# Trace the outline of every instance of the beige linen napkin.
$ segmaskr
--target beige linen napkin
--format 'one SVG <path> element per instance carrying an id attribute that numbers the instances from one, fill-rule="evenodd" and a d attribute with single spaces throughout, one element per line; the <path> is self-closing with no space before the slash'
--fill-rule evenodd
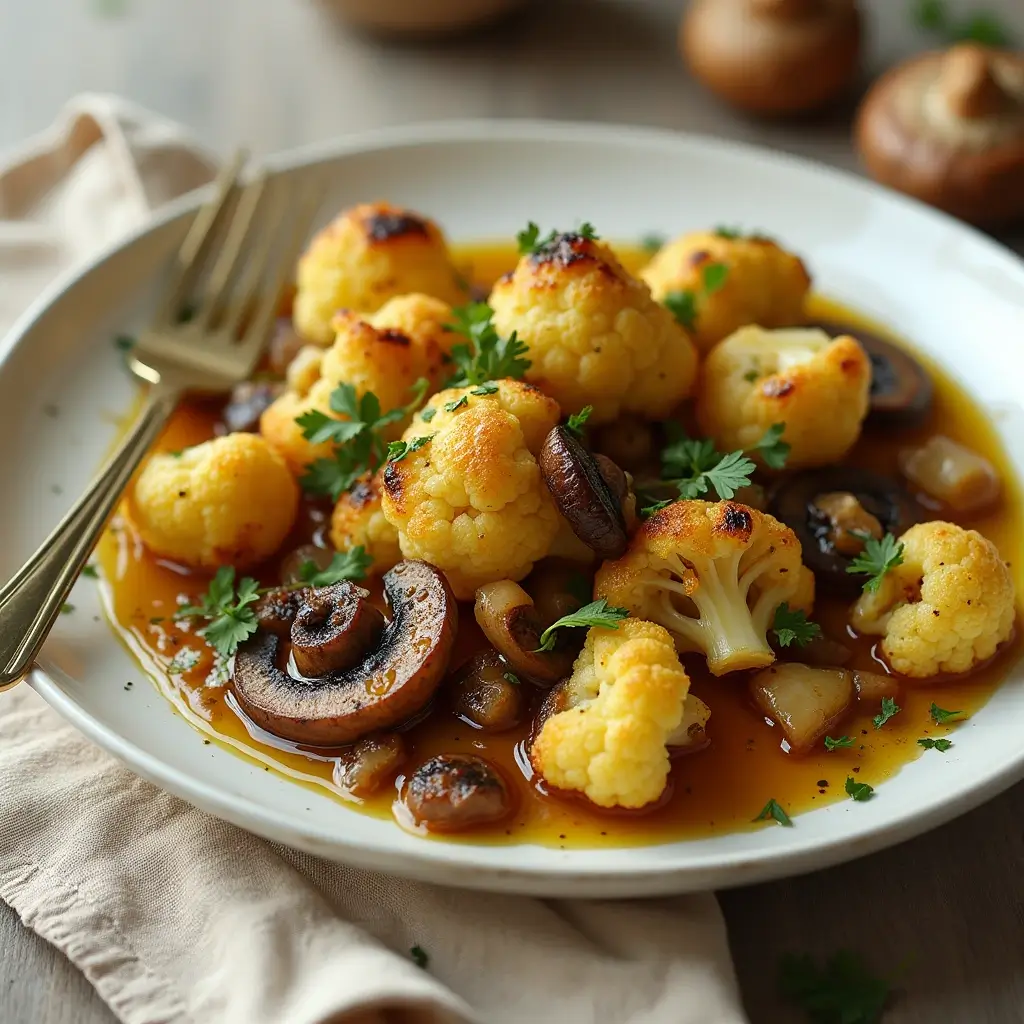
<path id="1" fill-rule="evenodd" d="M 743 1020 L 721 917 L 712 894 L 647 902 L 545 901 L 444 889 L 348 868 L 276 846 L 203 814 L 141 780 L 63 723 L 27 685 L 0 697 L 0 894 L 29 926 L 68 955 L 121 1020 L 133 1024 L 435 1024 L 451 1022 L 597 1024 L 740 1024 Z M 207 179 L 212 165 L 175 126 L 113 98 L 89 95 L 71 104 L 55 128 L 0 167 L 0 333 L 51 277 L 146 218 L 152 206 Z M 429 951 L 428 970 L 417 968 L 407 954 L 414 944 Z"/>

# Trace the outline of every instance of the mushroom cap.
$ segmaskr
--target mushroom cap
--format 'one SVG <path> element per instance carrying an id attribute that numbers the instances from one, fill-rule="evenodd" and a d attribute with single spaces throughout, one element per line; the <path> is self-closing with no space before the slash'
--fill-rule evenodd
<path id="1" fill-rule="evenodd" d="M 458 627 L 457 605 L 443 574 L 425 562 L 407 560 L 383 576 L 383 588 L 392 616 L 380 635 L 379 641 L 358 665 L 313 678 L 300 678 L 280 669 L 281 637 L 261 628 L 237 650 L 232 686 L 239 705 L 256 724 L 281 737 L 312 745 L 331 746 L 350 743 L 374 731 L 391 728 L 420 711 L 432 697 L 448 668 Z"/>
<path id="2" fill-rule="evenodd" d="M 856 135 L 863 161 L 875 179 L 973 223 L 992 224 L 1024 216 L 1024 55 L 965 43 L 943 52 L 930 52 L 901 64 L 880 79 L 866 97 L 857 118 Z"/>
<path id="3" fill-rule="evenodd" d="M 855 0 L 693 0 L 680 26 L 680 48 L 693 74 L 722 99 L 748 112 L 771 115 L 795 114 L 819 108 L 834 98 L 847 87 L 859 68 L 862 40 L 861 16 Z"/>

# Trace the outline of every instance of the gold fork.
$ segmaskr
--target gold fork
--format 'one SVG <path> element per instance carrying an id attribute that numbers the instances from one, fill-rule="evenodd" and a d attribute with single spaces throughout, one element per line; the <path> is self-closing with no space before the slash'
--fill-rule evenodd
<path id="1" fill-rule="evenodd" d="M 239 152 L 215 182 L 215 198 L 198 212 L 177 255 L 170 282 L 152 325 L 140 335 L 127 360 L 130 371 L 150 386 L 138 419 L 76 504 L 23 567 L 0 592 L 0 691 L 14 685 L 27 674 L 131 477 L 185 392 L 223 393 L 252 374 L 273 325 L 281 295 L 319 205 L 320 193 L 312 188 L 292 207 L 283 182 L 270 182 L 262 173 L 244 187 L 238 182 L 245 155 Z"/>

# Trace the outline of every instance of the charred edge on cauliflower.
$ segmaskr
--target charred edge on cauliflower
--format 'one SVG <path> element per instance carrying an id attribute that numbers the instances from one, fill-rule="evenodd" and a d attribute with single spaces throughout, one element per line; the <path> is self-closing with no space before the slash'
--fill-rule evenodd
<path id="1" fill-rule="evenodd" d="M 547 263 L 562 267 L 567 267 L 580 262 L 591 262 L 600 267 L 605 267 L 604 261 L 594 254 L 594 242 L 579 233 L 570 232 L 560 234 L 534 251 L 529 257 L 534 266 Z"/>
<path id="2" fill-rule="evenodd" d="M 356 510 L 361 510 L 374 501 L 380 495 L 372 476 L 364 476 L 355 483 L 348 493 L 349 504 Z"/>
<path id="3" fill-rule="evenodd" d="M 423 220 L 409 213 L 373 212 L 363 221 L 367 236 L 373 242 L 384 242 L 400 237 L 412 235 L 423 237 L 430 237 L 430 230 L 428 224 Z"/>
<path id="4" fill-rule="evenodd" d="M 410 338 L 399 330 L 390 328 L 386 328 L 377 331 L 377 339 L 381 342 L 394 344 L 403 347 L 409 347 L 412 343 Z"/>

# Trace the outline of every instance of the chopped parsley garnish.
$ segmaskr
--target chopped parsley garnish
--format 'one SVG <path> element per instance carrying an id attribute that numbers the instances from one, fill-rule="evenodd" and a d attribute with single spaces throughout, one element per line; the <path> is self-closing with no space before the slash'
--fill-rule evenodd
<path id="1" fill-rule="evenodd" d="M 935 749 L 941 752 L 947 752 L 953 745 L 952 741 L 944 738 L 935 739 L 931 738 L 919 738 L 916 743 L 926 749 Z"/>
<path id="2" fill-rule="evenodd" d="M 451 413 L 459 409 L 459 408 L 468 406 L 469 397 L 468 395 L 464 395 L 459 398 L 445 403 L 443 407 L 444 411 Z"/>
<path id="3" fill-rule="evenodd" d="M 422 969 L 426 969 L 429 963 L 429 956 L 425 950 L 418 945 L 414 945 L 409 952 L 411 958 L 416 965 Z"/>
<path id="4" fill-rule="evenodd" d="M 412 388 L 413 396 L 409 404 L 382 413 L 379 400 L 373 392 L 367 392 L 360 397 L 354 385 L 342 383 L 332 392 L 329 401 L 331 411 L 345 419 L 334 418 L 319 410 L 311 410 L 295 418 L 304 438 L 314 444 L 333 443 L 335 447 L 332 457 L 315 460 L 306 467 L 306 472 L 300 481 L 304 489 L 312 493 L 329 494 L 335 501 L 365 473 L 376 471 L 385 460 L 387 450 L 381 433 L 385 428 L 403 419 L 419 406 L 428 387 L 428 380 L 421 378 Z"/>
<path id="5" fill-rule="evenodd" d="M 854 740 L 850 737 L 845 735 L 837 739 L 827 736 L 824 739 L 824 744 L 826 751 L 831 752 L 837 749 L 849 748 L 853 746 Z"/>
<path id="6" fill-rule="evenodd" d="M 583 437 L 584 428 L 589 418 L 593 411 L 593 405 L 586 405 L 579 412 L 569 416 L 567 422 L 567 428 L 570 432 L 579 437 Z"/>
<path id="7" fill-rule="evenodd" d="M 523 255 L 529 255 L 534 254 L 553 244 L 562 235 L 566 234 L 579 237 L 589 241 L 593 241 L 599 238 L 592 224 L 588 222 L 583 222 L 578 229 L 570 232 L 561 232 L 553 230 L 543 237 L 540 234 L 540 228 L 536 223 L 529 221 L 526 229 L 517 233 L 516 237 L 519 251 Z"/>
<path id="8" fill-rule="evenodd" d="M 781 959 L 778 984 L 781 994 L 804 1010 L 812 1024 L 877 1024 L 890 994 L 890 983 L 872 974 L 859 955 L 847 950 L 838 952 L 819 967 L 809 955 L 787 955 Z"/>
<path id="9" fill-rule="evenodd" d="M 863 802 L 868 800 L 874 795 L 874 787 L 865 783 L 859 782 L 852 776 L 848 776 L 846 780 L 845 787 L 846 792 L 854 801 Z"/>
<path id="10" fill-rule="evenodd" d="M 669 292 L 662 301 L 680 324 L 688 330 L 693 330 L 696 324 L 700 305 L 709 297 L 721 289 L 728 279 L 729 267 L 721 263 L 709 263 L 703 267 L 701 285 L 699 289 L 679 289 Z"/>
<path id="11" fill-rule="evenodd" d="M 773 820 L 785 827 L 793 827 L 792 821 L 786 812 L 778 802 L 772 797 L 753 821 L 762 821 Z"/>
<path id="12" fill-rule="evenodd" d="M 540 645 L 536 651 L 551 651 L 557 642 L 556 632 L 560 629 L 567 628 L 600 627 L 617 629 L 619 622 L 628 617 L 628 610 L 624 608 L 608 607 L 605 597 L 581 607 L 576 611 L 560 618 L 544 630 L 540 637 Z"/>
<path id="13" fill-rule="evenodd" d="M 94 564 L 90 563 L 83 567 L 80 575 L 87 578 L 95 579 L 99 577 L 99 572 L 97 567 Z"/>
<path id="14" fill-rule="evenodd" d="M 325 587 L 344 580 L 357 581 L 364 579 L 373 560 L 361 544 L 346 552 L 335 552 L 328 566 L 322 570 L 311 560 L 304 561 L 299 568 L 299 579 L 302 584 L 314 587 Z"/>
<path id="15" fill-rule="evenodd" d="M 641 238 L 640 247 L 647 253 L 652 255 L 660 250 L 664 245 L 667 240 L 665 236 L 661 234 L 652 232 L 645 235 Z"/>
<path id="16" fill-rule="evenodd" d="M 745 236 L 741 229 L 722 225 L 718 225 L 714 230 L 715 235 L 726 240 L 736 240 L 741 239 Z"/>
<path id="17" fill-rule="evenodd" d="M 845 570 L 851 574 L 862 574 L 870 577 L 863 585 L 863 591 L 870 593 L 877 592 L 885 575 L 890 571 L 903 563 L 904 544 L 897 541 L 892 534 L 886 533 L 879 541 L 865 534 L 859 534 L 864 541 L 864 550 L 852 560 Z"/>
<path id="18" fill-rule="evenodd" d="M 436 407 L 428 407 L 423 409 L 420 415 L 421 420 L 428 423 L 432 421 L 437 412 Z"/>
<path id="19" fill-rule="evenodd" d="M 939 725 L 945 724 L 951 720 L 957 718 L 964 713 L 959 710 L 948 710 L 940 708 L 934 702 L 930 705 L 929 712 L 934 722 Z"/>
<path id="20" fill-rule="evenodd" d="M 784 468 L 792 446 L 781 439 L 787 426 L 783 421 L 771 425 L 750 451 L 758 453 L 769 468 L 780 469 Z"/>
<path id="21" fill-rule="evenodd" d="M 69 602 L 65 602 L 60 609 L 60 615 L 67 615 L 72 614 L 75 610 L 75 606 Z"/>
<path id="22" fill-rule="evenodd" d="M 514 685 L 520 685 L 521 681 L 515 673 L 511 671 L 507 671 L 503 673 L 503 678 Z"/>
<path id="23" fill-rule="evenodd" d="M 469 393 L 474 396 L 484 396 L 494 394 L 499 391 L 498 385 L 494 381 L 489 381 L 471 389 Z"/>
<path id="24" fill-rule="evenodd" d="M 420 449 L 432 440 L 434 435 L 417 436 L 407 442 L 403 441 L 396 441 L 389 443 L 387 451 L 387 462 L 392 463 L 403 460 L 408 455 Z"/>
<path id="25" fill-rule="evenodd" d="M 670 505 L 674 504 L 677 499 L 664 499 L 645 506 L 641 507 L 640 512 L 640 517 L 645 520 L 649 518 Z"/>
<path id="26" fill-rule="evenodd" d="M 250 577 L 243 577 L 235 586 L 235 568 L 225 565 L 219 569 L 198 604 L 185 606 L 175 613 L 175 619 L 194 618 L 207 620 L 208 624 L 199 631 L 209 645 L 225 658 L 232 656 L 240 643 L 257 631 L 257 622 L 253 605 L 260 596 L 257 581 Z"/>
<path id="27" fill-rule="evenodd" d="M 449 329 L 464 336 L 470 343 L 453 346 L 450 357 L 458 371 L 447 383 L 447 387 L 478 386 L 504 378 L 520 379 L 531 364 L 525 356 L 529 349 L 513 332 L 507 340 L 500 337 L 492 324 L 493 310 L 485 303 L 473 303 L 453 309 L 455 322 L 448 325 Z"/>
<path id="28" fill-rule="evenodd" d="M 892 718 L 902 710 L 891 697 L 883 697 L 881 700 L 881 712 L 877 715 L 873 717 L 873 721 L 875 729 L 880 729 Z"/>
<path id="29" fill-rule="evenodd" d="M 1010 47 L 1013 43 L 1012 34 L 996 14 L 990 11 L 978 11 L 961 19 L 955 18 L 950 14 L 946 0 L 915 0 L 911 7 L 911 15 L 920 28 L 933 34 L 945 43 L 973 42 L 992 47 Z"/>
<path id="30" fill-rule="evenodd" d="M 718 452 L 710 439 L 692 439 L 685 435 L 677 424 L 666 424 L 670 437 L 675 434 L 674 438 L 661 454 L 663 480 L 676 486 L 680 496 L 685 499 L 696 499 L 712 488 L 722 500 L 731 499 L 740 488 L 748 485 L 756 465 L 740 451 L 725 454 Z"/>
<path id="31" fill-rule="evenodd" d="M 790 609 L 788 603 L 784 602 L 777 607 L 772 628 L 781 647 L 787 647 L 795 642 L 798 646 L 802 647 L 823 634 L 820 625 L 808 619 L 805 612 L 799 609 Z"/>
<path id="32" fill-rule="evenodd" d="M 167 667 L 167 673 L 170 675 L 179 675 L 191 670 L 197 665 L 201 658 L 199 652 L 191 648 L 183 647 L 173 657 Z"/>

